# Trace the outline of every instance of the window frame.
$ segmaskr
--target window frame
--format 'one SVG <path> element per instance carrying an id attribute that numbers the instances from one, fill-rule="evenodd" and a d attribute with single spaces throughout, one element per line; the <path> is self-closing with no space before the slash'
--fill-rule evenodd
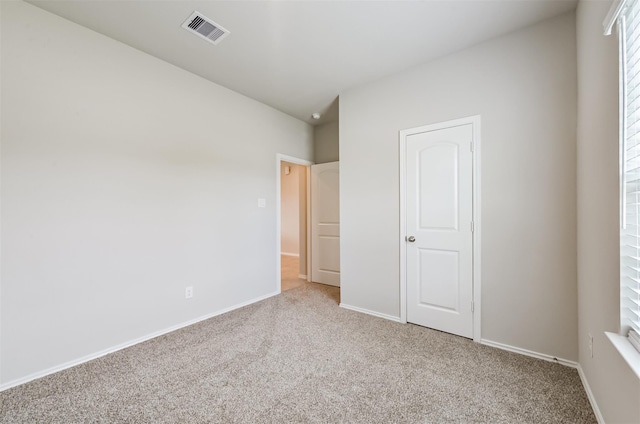
<path id="1" fill-rule="evenodd" d="M 640 27 L 640 0 L 619 0 L 614 2 L 603 24 L 605 35 L 610 35 L 614 26 L 617 28 L 619 52 L 619 164 L 620 188 L 619 194 L 620 208 L 620 246 L 619 250 L 620 266 L 619 288 L 620 298 L 620 334 L 606 332 L 608 337 L 640 379 L 640 349 L 632 343 L 628 335 L 633 327 L 640 334 L 640 304 L 633 303 L 633 295 L 629 295 L 627 287 L 625 269 L 630 258 L 636 260 L 635 267 L 640 269 L 640 250 L 637 246 L 638 242 L 634 243 L 634 247 L 638 249 L 635 254 L 624 253 L 627 249 L 623 239 L 630 236 L 640 238 L 640 229 L 630 233 L 627 229 L 627 220 L 630 215 L 635 218 L 636 228 L 640 217 L 639 194 L 632 194 L 636 197 L 635 204 L 636 210 L 629 214 L 627 210 L 627 184 L 640 184 L 637 179 L 632 182 L 627 180 L 628 165 L 632 160 L 638 162 L 639 154 L 631 158 L 627 157 L 628 151 L 640 145 L 640 140 L 634 140 L 636 144 L 631 144 L 627 136 L 629 104 L 629 91 L 635 89 L 640 90 L 640 80 L 630 86 L 628 76 L 629 67 L 628 48 L 627 18 L 629 7 L 633 7 L 635 28 Z M 640 51 L 640 35 L 637 35 L 639 29 L 633 29 L 634 45 L 630 47 Z M 633 119 L 632 125 L 640 125 L 640 106 L 635 105 L 637 117 Z M 640 277 L 640 272 L 636 273 L 634 282 Z M 630 65 L 639 68 L 638 73 L 640 78 L 640 65 Z M 639 282 L 634 289 L 640 289 Z M 625 310 L 631 311 L 630 316 Z M 627 305 L 633 305 L 630 309 Z"/>

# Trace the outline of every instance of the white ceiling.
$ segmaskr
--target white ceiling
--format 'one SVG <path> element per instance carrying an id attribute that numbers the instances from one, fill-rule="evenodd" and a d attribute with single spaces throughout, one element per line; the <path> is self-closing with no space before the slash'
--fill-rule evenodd
<path id="1" fill-rule="evenodd" d="M 30 3 L 136 48 L 221 85 L 271 106 L 293 116 L 314 124 L 335 118 L 335 99 L 344 90 L 385 76 L 574 9 L 578 0 L 516 0 L 368 1 L 252 1 L 80 0 L 70 1 L 48 0 L 26 0 Z M 218 45 L 213 45 L 183 30 L 180 26 L 195 9 L 229 30 L 231 34 Z M 327 115 L 315 122 L 309 117 L 314 111 Z M 332 113 L 326 113 L 333 103 Z"/>

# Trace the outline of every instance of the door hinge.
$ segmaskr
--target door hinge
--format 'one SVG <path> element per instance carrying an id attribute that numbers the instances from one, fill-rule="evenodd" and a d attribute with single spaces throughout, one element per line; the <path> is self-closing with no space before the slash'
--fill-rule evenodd
<path id="1" fill-rule="evenodd" d="M 474 312 L 474 301 L 471 301 L 471 311 Z"/>
<path id="2" fill-rule="evenodd" d="M 471 232 L 474 232 L 474 221 L 471 221 L 471 226 L 470 224 Z"/>
<path id="3" fill-rule="evenodd" d="M 473 142 L 470 142 L 470 150 L 472 153 L 474 149 Z"/>

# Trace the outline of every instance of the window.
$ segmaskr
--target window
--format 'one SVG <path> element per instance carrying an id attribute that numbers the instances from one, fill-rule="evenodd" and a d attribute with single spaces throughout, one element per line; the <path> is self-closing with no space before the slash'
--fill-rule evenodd
<path id="1" fill-rule="evenodd" d="M 640 352 L 640 278 L 640 4 L 639 0 L 628 0 L 617 3 L 610 15 L 610 23 L 616 21 L 620 43 L 620 170 L 621 230 L 620 237 L 621 299 L 620 308 L 622 333 L 628 335 L 629 341 Z M 607 29 L 610 31 L 612 23 Z"/>

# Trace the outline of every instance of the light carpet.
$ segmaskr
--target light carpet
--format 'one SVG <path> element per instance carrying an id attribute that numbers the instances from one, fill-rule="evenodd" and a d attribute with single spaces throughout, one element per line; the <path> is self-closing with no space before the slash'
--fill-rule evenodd
<path id="1" fill-rule="evenodd" d="M 308 283 L 275 297 L 208 320 L 24 385 L 0 393 L 0 423 L 346 423 L 596 423 L 595 418 L 575 369 L 481 345 L 466 339 L 413 325 L 405 325 L 338 308 L 339 289 Z"/>

